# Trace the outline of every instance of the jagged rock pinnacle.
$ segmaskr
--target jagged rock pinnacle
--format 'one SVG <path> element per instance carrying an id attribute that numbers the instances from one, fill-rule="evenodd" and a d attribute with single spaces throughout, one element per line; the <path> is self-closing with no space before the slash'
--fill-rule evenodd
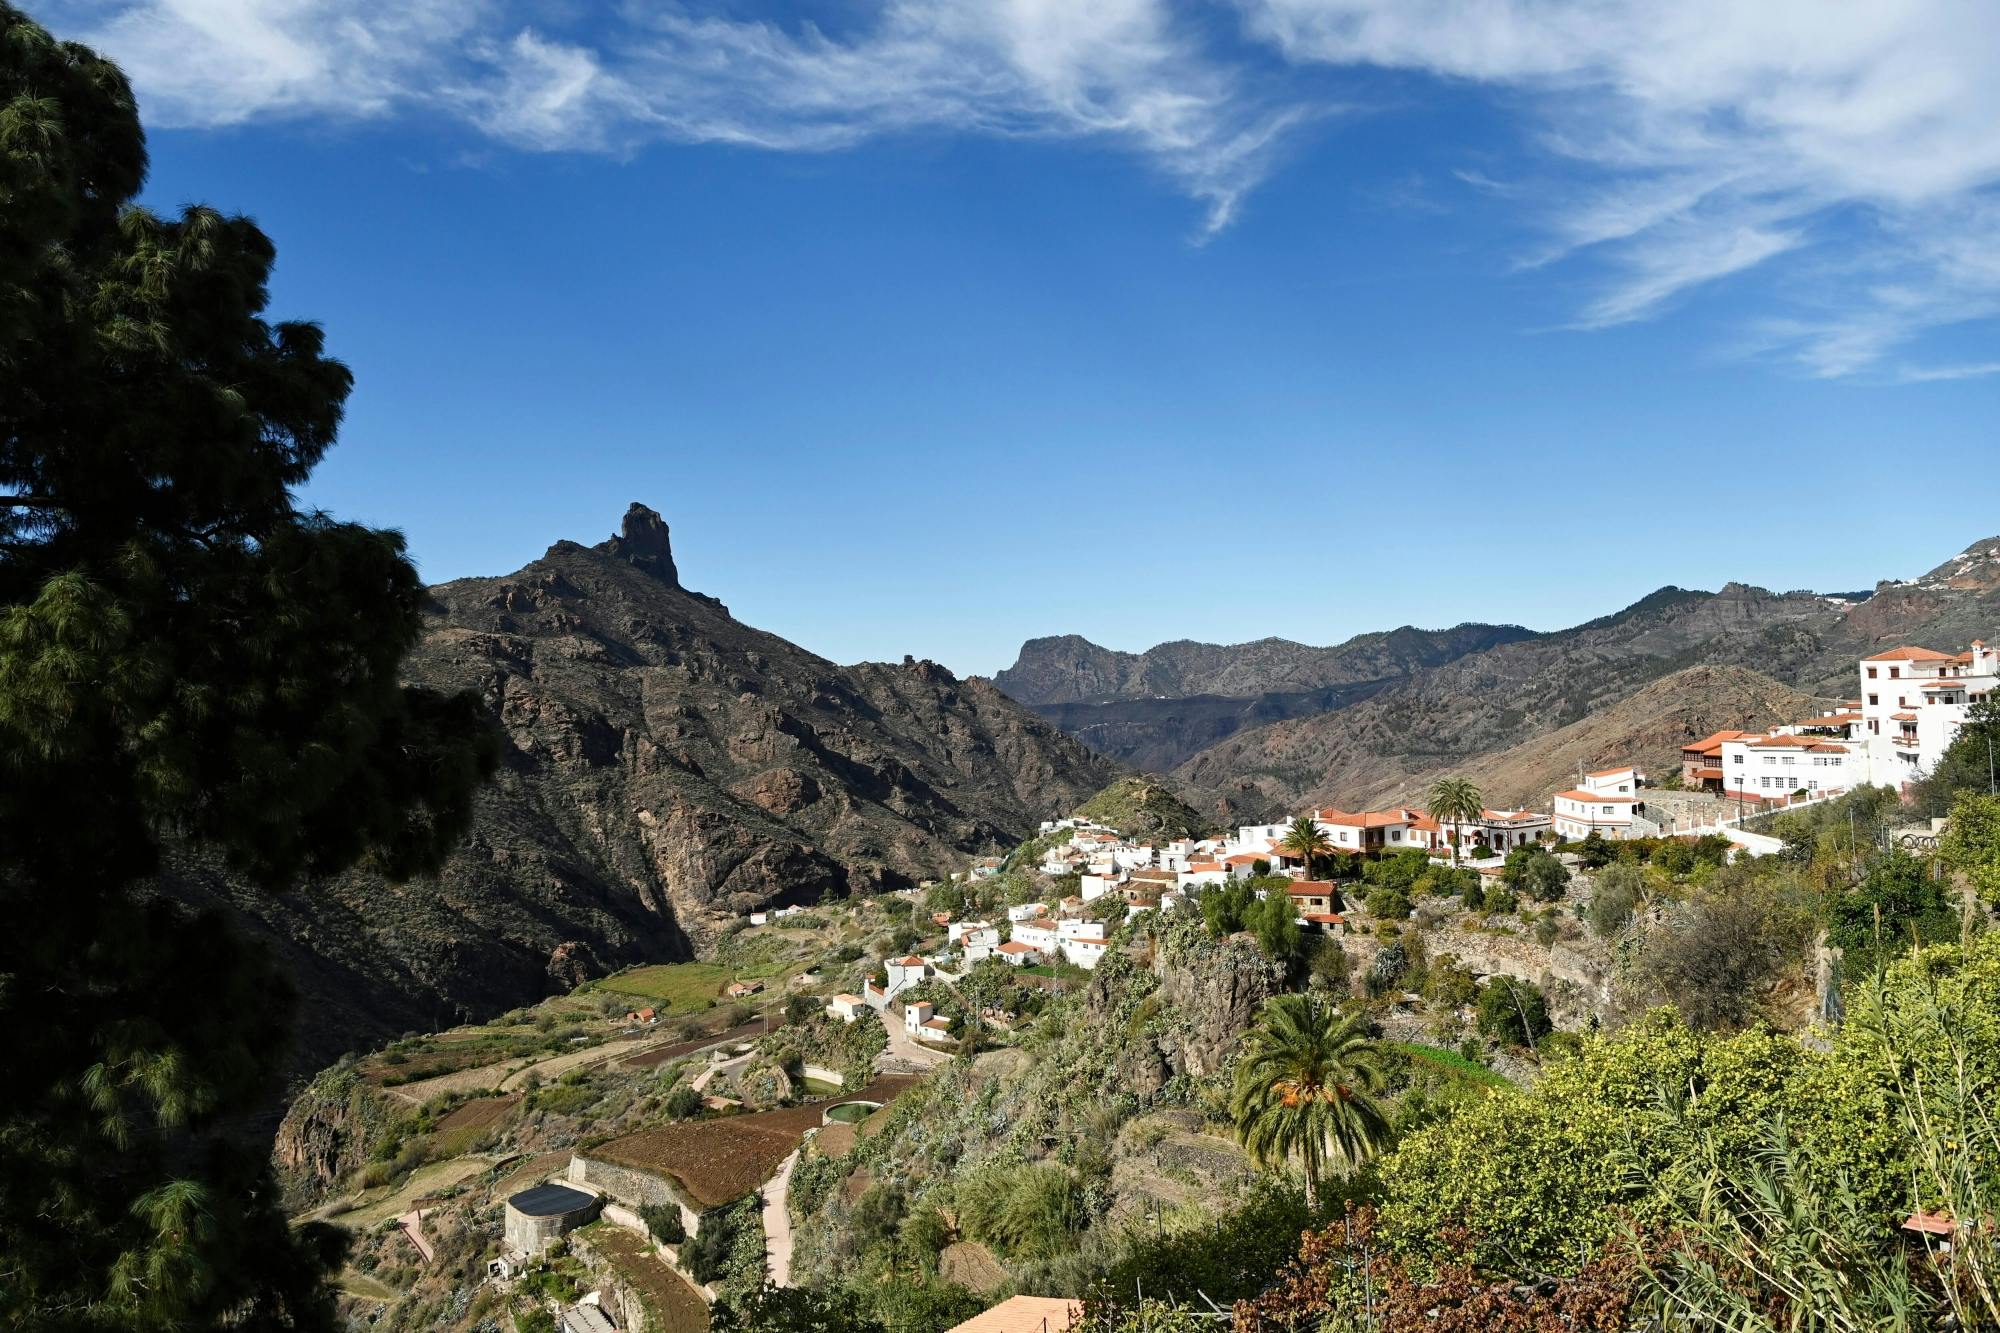
<path id="1" fill-rule="evenodd" d="M 678 572 L 672 556 L 668 526 L 659 513 L 635 501 L 629 507 L 622 521 L 619 534 L 611 538 L 598 549 L 648 571 L 668 583 L 678 586 Z"/>

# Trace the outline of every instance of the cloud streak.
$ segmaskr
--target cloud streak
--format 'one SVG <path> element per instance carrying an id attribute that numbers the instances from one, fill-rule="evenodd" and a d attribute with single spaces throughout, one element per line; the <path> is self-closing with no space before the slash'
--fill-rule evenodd
<path id="1" fill-rule="evenodd" d="M 1816 377 L 1872 373 L 1912 383 L 1986 372 L 1982 361 L 1924 369 L 1904 362 L 1929 330 L 2000 315 L 2000 79 L 2000 8 L 1951 0 L 1881 0 L 1845 6 L 1797 0 L 1089 0 L 874 0 L 837 32 L 794 19 L 636 2 L 581 31 L 517 0 L 62 0 L 45 18 L 118 57 L 133 75 L 154 123 L 202 128 L 284 117 L 382 118 L 410 112 L 444 113 L 520 150 L 628 152 L 651 142 L 735 144 L 776 152 L 827 153 L 891 135 L 948 134 L 1081 141 L 1132 152 L 1204 208 L 1203 235 L 1226 228 L 1309 122 L 1341 112 L 1355 74 L 1388 70 L 1483 86 L 1520 122 L 1516 159 L 1467 165 L 1457 176 L 1486 206 L 1527 217 L 1545 239 L 1519 265 L 1577 264 L 1599 277 L 1572 324 L 1593 329 L 1656 317 L 1701 290 L 1749 283 L 1772 308 L 1751 332 L 1756 346 Z"/>

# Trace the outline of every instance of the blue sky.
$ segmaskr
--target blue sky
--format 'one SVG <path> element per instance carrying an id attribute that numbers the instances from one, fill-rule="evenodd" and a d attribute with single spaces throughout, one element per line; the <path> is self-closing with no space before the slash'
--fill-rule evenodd
<path id="1" fill-rule="evenodd" d="M 429 579 L 514 570 L 559 537 L 598 541 L 635 498 L 668 516 L 685 582 L 837 661 L 929 655 L 961 671 L 995 671 L 1028 635 L 1073 632 L 1128 650 L 1171 638 L 1336 640 L 1368 629 L 1485 619 L 1553 628 L 1612 610 L 1665 583 L 1845 589 L 1918 573 L 2000 527 L 1994 469 L 2000 298 L 2000 12 L 1917 0 L 1834 17 L 1818 6 L 1435 0 L 1135 0 L 581 6 L 489 0 L 76 0 L 31 11 L 126 63 L 152 130 L 154 206 L 201 200 L 257 217 L 280 247 L 273 314 L 318 319 L 359 378 L 343 440 L 305 497 L 340 514 L 403 528 Z"/>

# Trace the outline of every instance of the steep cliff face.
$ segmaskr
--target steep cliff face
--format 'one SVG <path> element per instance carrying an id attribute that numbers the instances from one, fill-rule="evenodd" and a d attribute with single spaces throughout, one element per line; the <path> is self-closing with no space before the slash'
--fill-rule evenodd
<path id="1" fill-rule="evenodd" d="M 1119 775 L 1119 767 L 1051 728 L 982 679 L 959 680 L 929 661 L 842 667 L 735 620 L 718 600 L 681 588 L 665 522 L 635 505 L 614 538 L 592 547 L 562 541 L 518 573 L 436 586 L 424 638 L 405 666 L 413 681 L 481 696 L 506 740 L 502 771 L 481 797 L 474 831 L 435 881 L 396 886 L 359 872 L 282 897 L 252 895 L 198 866 L 182 867 L 175 887 L 193 902 L 227 901 L 286 957 L 306 996 L 306 1057 L 320 1063 L 387 1033 L 440 1026 L 535 999 L 627 962 L 692 957 L 726 920 L 756 907 L 910 884 L 955 868 L 967 853 L 1017 844 L 1053 811 L 1070 809 Z"/>

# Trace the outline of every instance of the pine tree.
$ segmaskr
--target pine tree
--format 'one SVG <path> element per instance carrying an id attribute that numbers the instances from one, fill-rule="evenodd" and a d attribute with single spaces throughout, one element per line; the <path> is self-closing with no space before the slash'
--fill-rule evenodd
<path id="1" fill-rule="evenodd" d="M 121 72 L 86 48 L 58 41 L 0 0 L 0 772 L 0 1325 L 12 1329 L 316 1328 L 332 1323 L 324 1275 L 342 1249 L 331 1229 L 287 1227 L 265 1153 L 236 1121 L 266 1103 L 289 1038 L 290 989 L 267 955 L 214 918 L 175 909 L 149 887 L 169 842 L 273 891 L 308 891 L 312 879 L 361 862 L 394 877 L 432 869 L 469 821 L 473 793 L 497 752 L 475 700 L 402 687 L 398 664 L 419 633 L 423 589 L 397 535 L 297 510 L 291 497 L 333 443 L 351 380 L 314 325 L 263 319 L 274 248 L 249 220 L 194 207 L 171 219 L 133 206 L 147 163 L 133 96 Z"/>

